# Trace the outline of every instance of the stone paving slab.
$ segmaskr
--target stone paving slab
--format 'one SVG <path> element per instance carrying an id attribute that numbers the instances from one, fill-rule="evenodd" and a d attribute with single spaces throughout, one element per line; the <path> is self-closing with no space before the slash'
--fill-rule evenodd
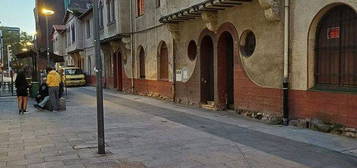
<path id="1" fill-rule="evenodd" d="M 96 143 L 96 110 L 94 92 L 89 88 L 72 88 L 69 93 L 66 112 L 57 112 L 39 111 L 29 106 L 29 112 L 22 116 L 17 115 L 15 98 L 0 98 L 0 114 L 0 168 L 17 167 L 33 168 L 57 167 L 90 168 L 94 167 L 137 168 L 235 168 L 281 168 L 298 168 L 313 167 L 308 165 L 282 157 L 276 154 L 262 150 L 249 144 L 240 143 L 224 136 L 220 136 L 209 131 L 211 127 L 196 127 L 182 121 L 183 117 L 165 107 L 158 109 L 133 102 L 113 97 L 106 93 L 105 110 L 107 155 L 103 156 L 96 153 L 96 149 L 90 148 L 74 149 L 74 146 L 84 146 Z M 174 120 L 164 112 L 175 114 L 179 119 Z M 212 125 L 221 126 L 225 125 L 216 125 L 218 120 L 212 120 Z M 166 115 L 158 115 L 157 111 L 160 111 Z M 179 108 L 188 111 L 195 109 Z M 202 118 L 197 118 L 200 123 Z M 194 115 L 192 119 L 197 119 Z M 227 119 L 228 123 L 232 120 Z"/>
<path id="2" fill-rule="evenodd" d="M 277 125 L 269 125 L 262 123 L 236 115 L 231 112 L 223 111 L 208 111 L 203 109 L 192 107 L 187 108 L 187 106 L 179 104 L 175 104 L 171 102 L 162 101 L 148 97 L 139 96 L 135 95 L 119 94 L 117 92 L 110 90 L 105 90 L 106 95 L 114 96 L 123 99 L 130 100 L 134 102 L 139 102 L 145 104 L 151 105 L 170 110 L 174 109 L 176 111 L 193 115 L 221 122 L 239 126 L 239 127 L 246 128 L 257 131 L 285 138 L 296 141 L 314 145 L 336 151 L 352 155 L 357 157 L 357 143 L 356 139 L 354 139 L 337 135 L 323 133 L 307 129 L 300 128 L 289 126 L 288 127 Z M 94 91 L 96 89 L 93 87 L 85 87 L 86 90 Z"/>

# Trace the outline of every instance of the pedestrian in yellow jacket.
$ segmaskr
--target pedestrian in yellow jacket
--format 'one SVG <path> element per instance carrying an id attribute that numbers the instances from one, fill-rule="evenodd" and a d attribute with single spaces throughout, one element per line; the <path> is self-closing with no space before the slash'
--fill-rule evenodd
<path id="1" fill-rule="evenodd" d="M 48 68 L 47 71 L 48 75 L 47 76 L 47 80 L 46 82 L 48 86 L 49 90 L 49 96 L 51 105 L 50 110 L 51 111 L 58 111 L 59 109 L 59 88 L 61 80 L 61 78 L 59 74 L 53 69 L 55 68 Z"/>
<path id="2" fill-rule="evenodd" d="M 61 81 L 61 77 L 55 70 L 51 69 L 47 76 L 47 82 L 46 82 L 49 88 L 50 87 L 59 87 Z"/>

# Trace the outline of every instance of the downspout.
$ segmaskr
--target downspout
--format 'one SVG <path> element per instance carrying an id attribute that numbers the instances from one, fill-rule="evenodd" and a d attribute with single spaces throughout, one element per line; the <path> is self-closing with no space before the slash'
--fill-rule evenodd
<path id="1" fill-rule="evenodd" d="M 131 90 L 133 94 L 134 92 L 134 53 L 133 48 L 134 48 L 133 44 L 134 42 L 133 20 L 133 16 L 132 18 L 133 13 L 131 12 L 133 12 L 132 7 L 133 9 L 133 0 L 130 0 L 130 17 L 129 15 L 130 19 L 130 35 L 131 41 L 130 39 L 131 43 L 130 45 L 131 51 L 130 50 L 131 54 Z"/>
<path id="2" fill-rule="evenodd" d="M 176 102 L 176 41 L 177 40 L 173 39 L 173 61 L 172 65 L 173 75 L 172 74 L 173 78 L 173 84 L 172 88 L 173 86 L 172 90 L 173 102 Z"/>
<path id="3" fill-rule="evenodd" d="M 289 25 L 290 21 L 290 0 L 285 0 L 284 9 L 285 12 L 284 13 L 285 18 L 284 23 L 284 67 L 283 86 L 283 124 L 287 126 L 289 123 L 289 99 L 288 95 L 289 91 L 289 43 L 290 29 Z"/>

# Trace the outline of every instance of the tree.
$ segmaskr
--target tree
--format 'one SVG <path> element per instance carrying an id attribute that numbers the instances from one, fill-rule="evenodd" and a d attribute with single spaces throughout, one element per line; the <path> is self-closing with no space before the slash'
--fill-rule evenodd
<path id="1" fill-rule="evenodd" d="M 15 45 L 16 50 L 15 53 L 14 51 L 15 55 L 19 53 L 24 52 L 23 49 L 28 49 L 28 50 L 32 49 L 33 45 L 33 37 L 29 35 L 25 32 L 21 32 L 20 37 L 20 41 L 16 44 Z M 20 60 L 15 57 L 17 56 L 15 56 L 12 61 L 14 65 L 22 65 L 20 66 L 14 67 L 12 68 L 18 69 L 22 68 L 24 66 L 31 66 L 32 64 L 31 60 L 33 59 L 31 58 L 29 58 Z"/>
<path id="2" fill-rule="evenodd" d="M 9 65 L 7 65 L 8 59 L 7 50 L 6 52 L 7 47 L 5 46 L 11 45 L 10 49 L 12 52 L 12 58 L 13 58 L 11 63 L 10 66 L 15 69 L 17 69 L 21 68 L 25 65 L 31 65 L 31 62 L 27 61 L 21 62 L 19 62 L 15 55 L 24 51 L 21 50 L 24 48 L 30 49 L 32 47 L 28 45 L 31 43 L 32 45 L 33 41 L 33 37 L 25 32 L 11 31 L 6 27 L 0 27 L 0 31 L 1 29 L 3 31 L 4 45 L 4 50 L 5 48 L 4 55 L 4 68 L 7 68 Z M 15 66 L 11 66 L 12 65 L 17 65 Z M 17 66 L 20 65 L 22 66 Z"/>
<path id="3" fill-rule="evenodd" d="M 20 33 L 17 31 L 11 31 L 6 27 L 0 27 L 0 31 L 1 29 L 3 33 L 4 51 L 4 63 L 3 63 L 5 70 L 8 66 L 7 63 L 8 61 L 7 46 L 11 45 L 10 50 L 11 50 L 13 54 L 18 53 L 20 50 L 20 46 L 18 44 L 20 41 Z"/>

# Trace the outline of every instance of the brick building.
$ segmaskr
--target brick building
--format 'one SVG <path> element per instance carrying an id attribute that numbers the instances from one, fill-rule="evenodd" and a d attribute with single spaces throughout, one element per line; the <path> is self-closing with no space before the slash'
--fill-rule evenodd
<path id="1" fill-rule="evenodd" d="M 126 70 L 124 75 L 124 90 L 133 89 L 135 93 L 172 98 L 178 102 L 197 105 L 207 104 L 219 109 L 231 108 L 237 110 L 262 112 L 269 115 L 282 116 L 284 107 L 283 100 L 283 85 L 284 77 L 288 79 L 289 85 L 288 103 L 290 119 L 301 118 L 316 118 L 331 122 L 341 123 L 348 126 L 357 127 L 356 67 L 356 36 L 355 32 L 357 24 L 356 13 L 357 4 L 353 1 L 344 0 L 290 1 L 287 16 L 289 22 L 285 21 L 284 1 L 280 0 L 231 0 L 215 1 L 202 0 L 180 1 L 146 1 L 140 0 L 132 3 L 132 49 L 130 57 L 123 65 Z M 286 39 L 288 49 L 283 45 Z M 285 59 L 284 55 L 288 56 L 289 60 Z M 284 69 L 284 59 L 287 64 Z"/>
<path id="2" fill-rule="evenodd" d="M 149 1 L 140 0 L 134 1 L 121 1 L 101 0 L 99 5 L 101 32 L 101 42 L 105 73 L 105 87 L 138 94 L 167 98 L 180 103 L 220 109 L 233 109 L 239 111 L 261 112 L 267 115 L 282 116 L 284 112 L 289 112 L 289 119 L 306 118 L 315 118 L 352 127 L 357 127 L 357 77 L 356 31 L 357 27 L 357 2 L 349 0 L 301 0 L 297 1 L 279 0 L 196 0 L 174 1 L 165 0 Z M 283 84 L 288 84 L 289 91 L 284 93 Z"/>

